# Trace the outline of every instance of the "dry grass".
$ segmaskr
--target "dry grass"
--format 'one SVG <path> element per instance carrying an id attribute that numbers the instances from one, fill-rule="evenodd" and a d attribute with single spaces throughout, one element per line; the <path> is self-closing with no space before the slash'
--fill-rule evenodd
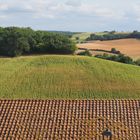
<path id="1" fill-rule="evenodd" d="M 80 44 L 76 45 L 80 48 L 96 49 L 109 50 L 111 50 L 111 48 L 115 48 L 120 51 L 122 51 L 120 52 L 131 57 L 135 59 L 140 58 L 140 40 L 136 39 L 122 39 L 120 40 L 104 41 L 97 41 L 89 43 Z"/>

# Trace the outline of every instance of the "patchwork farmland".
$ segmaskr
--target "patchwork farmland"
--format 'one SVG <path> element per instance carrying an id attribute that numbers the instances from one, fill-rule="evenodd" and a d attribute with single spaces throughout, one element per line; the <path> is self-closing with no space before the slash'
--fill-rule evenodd
<path id="1" fill-rule="evenodd" d="M 100 140 L 106 139 L 115 140 L 140 140 L 140 128 L 139 124 L 140 118 L 140 70 L 138 66 L 128 65 L 123 64 L 90 57 L 55 55 L 39 55 L 35 56 L 28 56 L 13 58 L 1 58 L 0 61 L 0 134 L 0 140 L 15 139 L 21 140 L 25 139 L 30 140 L 64 140 L 68 139 L 73 140 L 73 139 L 80 140 L 82 139 L 87 140 L 93 140 L 91 139 Z M 126 40 L 107 41 L 99 41 L 91 43 L 81 44 L 88 49 L 96 49 L 91 47 L 94 43 L 103 47 L 97 49 L 110 49 L 113 47 L 134 58 L 138 58 L 139 54 L 139 49 L 138 40 Z M 125 46 L 127 41 L 128 48 L 124 49 L 121 45 Z M 130 45 L 132 41 L 134 46 L 133 52 Z M 82 40 L 85 37 L 83 33 Z"/>
<path id="2" fill-rule="evenodd" d="M 139 117 L 140 105 L 140 100 L 0 100 L 0 113 L 1 111 L 0 120 L 0 139 L 4 140 L 11 139 L 16 139 L 20 140 L 24 139 L 29 140 L 60 140 L 68 140 L 66 139 L 72 140 L 74 139 L 79 140 L 83 139 L 86 140 L 90 140 L 94 139 L 97 140 L 103 140 L 103 138 L 113 140 L 140 140 L 140 127 L 139 123 L 140 115 Z"/>
<path id="3" fill-rule="evenodd" d="M 108 50 L 109 51 L 112 49 L 110 48 L 115 48 L 120 51 L 120 52 L 133 58 L 136 59 L 140 58 L 140 40 L 138 39 L 121 39 L 119 40 L 100 41 L 95 41 L 87 43 L 79 44 L 77 45 L 78 47 L 79 48 L 94 49 Z M 93 54 L 97 54 L 99 52 L 94 51 Z M 104 53 L 103 51 L 102 53 Z"/>
<path id="4" fill-rule="evenodd" d="M 118 99 L 122 98 L 129 99 L 140 99 L 140 68 L 137 66 L 129 65 L 125 65 L 120 63 L 112 62 L 100 59 L 89 57 L 71 56 L 51 55 L 45 56 L 33 56 L 14 58 L 0 58 L 0 98 L 3 99 L 94 99 L 92 98 L 101 99 Z"/>

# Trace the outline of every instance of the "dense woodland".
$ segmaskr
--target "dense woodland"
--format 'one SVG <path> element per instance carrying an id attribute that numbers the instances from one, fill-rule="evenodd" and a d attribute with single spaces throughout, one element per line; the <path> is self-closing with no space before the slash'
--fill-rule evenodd
<path id="1" fill-rule="evenodd" d="M 0 27 L 0 55 L 14 57 L 14 56 L 18 56 L 26 54 L 43 53 L 65 54 L 70 54 L 74 53 L 76 49 L 76 45 L 72 42 L 68 36 L 58 33 L 49 32 L 45 31 L 35 31 L 30 28 L 24 28 L 12 27 L 8 27 L 4 28 Z"/>
<path id="2" fill-rule="evenodd" d="M 140 39 L 140 32 L 136 31 L 134 31 L 131 33 L 117 33 L 114 31 L 110 31 L 112 32 L 108 32 L 102 35 L 91 34 L 90 37 L 87 38 L 86 41 L 98 40 L 102 41 L 109 40 L 121 39 L 132 38 Z"/>

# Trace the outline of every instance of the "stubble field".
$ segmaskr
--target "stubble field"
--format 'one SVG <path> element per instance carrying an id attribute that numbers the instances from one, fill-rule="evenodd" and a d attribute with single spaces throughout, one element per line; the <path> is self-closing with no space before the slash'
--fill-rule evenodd
<path id="1" fill-rule="evenodd" d="M 120 40 L 104 41 L 96 41 L 88 43 L 80 44 L 76 45 L 80 48 L 95 49 L 109 50 L 110 52 L 111 48 L 115 48 L 120 51 L 120 52 L 133 58 L 136 59 L 140 58 L 140 40 L 136 39 L 120 39 Z"/>

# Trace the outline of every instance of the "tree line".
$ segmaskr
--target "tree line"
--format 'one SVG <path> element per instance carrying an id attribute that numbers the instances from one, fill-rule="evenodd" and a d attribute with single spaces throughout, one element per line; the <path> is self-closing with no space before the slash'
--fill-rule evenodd
<path id="1" fill-rule="evenodd" d="M 110 31 L 112 32 L 106 32 L 105 34 L 101 35 L 91 34 L 90 37 L 87 38 L 86 41 L 98 40 L 103 41 L 109 40 L 122 39 L 133 38 L 140 39 L 140 32 L 136 31 L 134 31 L 131 33 L 117 33 L 114 31 Z"/>
<path id="2" fill-rule="evenodd" d="M 123 54 L 119 51 L 114 48 L 112 48 L 111 51 L 106 51 L 107 52 L 115 54 L 116 55 L 111 55 L 106 53 L 102 54 L 97 54 L 93 57 L 95 57 L 108 60 L 114 61 L 122 63 L 135 65 L 140 66 L 140 59 L 134 60 L 130 57 Z M 87 56 L 93 56 L 91 52 L 92 51 L 87 49 L 83 51 L 78 53 L 78 55 Z M 103 50 L 104 51 L 105 53 L 105 50 Z"/>
<path id="3" fill-rule="evenodd" d="M 110 55 L 105 53 L 103 54 L 99 54 L 95 55 L 95 57 L 108 60 L 114 61 L 122 63 L 136 65 L 140 66 L 140 59 L 134 60 L 130 57 L 129 56 L 125 56 L 125 55 L 120 53 L 119 55 Z"/>
<path id="4" fill-rule="evenodd" d="M 45 31 L 35 31 L 30 28 L 9 27 L 4 28 L 0 27 L 0 55 L 14 57 L 14 56 L 18 56 L 26 54 L 31 54 L 46 53 L 65 54 L 71 54 L 75 52 L 76 48 L 76 47 L 75 43 L 72 42 L 68 36 L 62 34 L 49 32 Z"/>

